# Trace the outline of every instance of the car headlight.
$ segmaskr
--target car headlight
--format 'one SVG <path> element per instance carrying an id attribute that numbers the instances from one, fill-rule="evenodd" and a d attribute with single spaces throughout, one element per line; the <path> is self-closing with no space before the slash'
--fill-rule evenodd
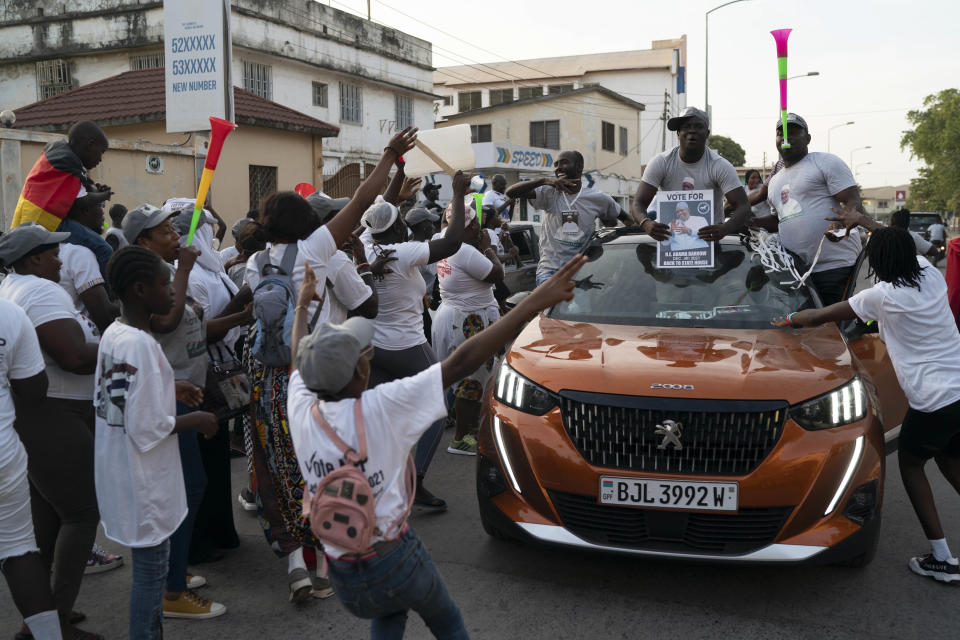
<path id="1" fill-rule="evenodd" d="M 794 406 L 790 408 L 790 417 L 802 427 L 812 430 L 828 429 L 852 423 L 861 420 L 866 416 L 867 410 L 866 392 L 863 385 L 859 378 L 855 378 L 841 387 L 816 398 Z"/>
<path id="2" fill-rule="evenodd" d="M 556 399 L 554 395 L 519 374 L 504 362 L 501 364 L 494 394 L 495 400 L 521 411 L 535 415 L 543 415 L 556 405 Z"/>

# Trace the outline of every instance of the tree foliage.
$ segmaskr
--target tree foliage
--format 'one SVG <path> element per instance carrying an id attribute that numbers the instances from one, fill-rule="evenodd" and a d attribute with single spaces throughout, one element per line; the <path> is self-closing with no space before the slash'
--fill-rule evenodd
<path id="1" fill-rule="evenodd" d="M 727 160 L 736 167 L 744 166 L 745 162 L 745 151 L 741 146 L 729 137 L 718 135 L 710 135 L 707 142 L 707 146 L 718 152 L 720 156 Z"/>
<path id="2" fill-rule="evenodd" d="M 914 128 L 904 132 L 901 141 L 901 149 L 908 149 L 912 157 L 920 160 L 926 165 L 919 170 L 919 176 L 911 180 L 910 203 L 911 208 L 943 211 L 947 210 L 960 211 L 960 110 L 960 89 L 947 89 L 924 98 L 923 109 L 909 111 L 906 118 Z"/>

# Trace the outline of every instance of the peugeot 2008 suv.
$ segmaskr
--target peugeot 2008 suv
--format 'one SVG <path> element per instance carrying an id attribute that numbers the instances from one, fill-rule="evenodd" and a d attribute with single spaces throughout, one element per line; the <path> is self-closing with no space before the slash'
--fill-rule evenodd
<path id="1" fill-rule="evenodd" d="M 585 250 L 590 259 L 578 274 L 574 300 L 556 306 L 527 325 L 503 357 L 487 390 L 485 418 L 480 430 L 477 481 L 481 520 L 488 534 L 615 552 L 743 562 L 867 564 L 872 557 L 880 530 L 885 448 L 894 440 L 907 405 L 881 341 L 861 325 L 777 330 L 770 319 L 820 303 L 814 291 L 783 272 L 767 273 L 737 238 L 726 238 L 717 246 L 714 269 L 657 269 L 655 241 L 626 229 L 594 238 Z"/>

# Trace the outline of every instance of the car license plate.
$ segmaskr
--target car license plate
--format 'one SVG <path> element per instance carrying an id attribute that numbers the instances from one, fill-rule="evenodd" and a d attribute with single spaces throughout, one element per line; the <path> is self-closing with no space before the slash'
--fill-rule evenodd
<path id="1" fill-rule="evenodd" d="M 666 509 L 724 511 L 738 511 L 738 484 L 734 482 L 708 482 L 639 478 L 605 477 L 600 478 L 600 504 L 622 505 Z"/>

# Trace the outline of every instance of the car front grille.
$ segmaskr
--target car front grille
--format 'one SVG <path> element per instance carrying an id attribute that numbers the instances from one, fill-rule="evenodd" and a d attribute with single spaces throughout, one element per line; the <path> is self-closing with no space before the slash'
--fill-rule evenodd
<path id="1" fill-rule="evenodd" d="M 629 396 L 565 391 L 560 393 L 563 424 L 572 441 L 590 464 L 601 467 L 638 471 L 698 475 L 743 475 L 752 472 L 769 454 L 780 439 L 787 414 L 788 404 L 778 402 L 720 401 Z M 669 437 L 664 430 L 670 428 L 676 435 L 676 439 Z"/>
<path id="2" fill-rule="evenodd" d="M 736 513 L 679 512 L 597 504 L 597 497 L 553 491 L 548 491 L 550 498 L 566 528 L 580 538 L 598 545 L 666 552 L 698 554 L 742 555 L 764 547 L 772 543 L 792 511 L 792 507 L 743 507 Z"/>

